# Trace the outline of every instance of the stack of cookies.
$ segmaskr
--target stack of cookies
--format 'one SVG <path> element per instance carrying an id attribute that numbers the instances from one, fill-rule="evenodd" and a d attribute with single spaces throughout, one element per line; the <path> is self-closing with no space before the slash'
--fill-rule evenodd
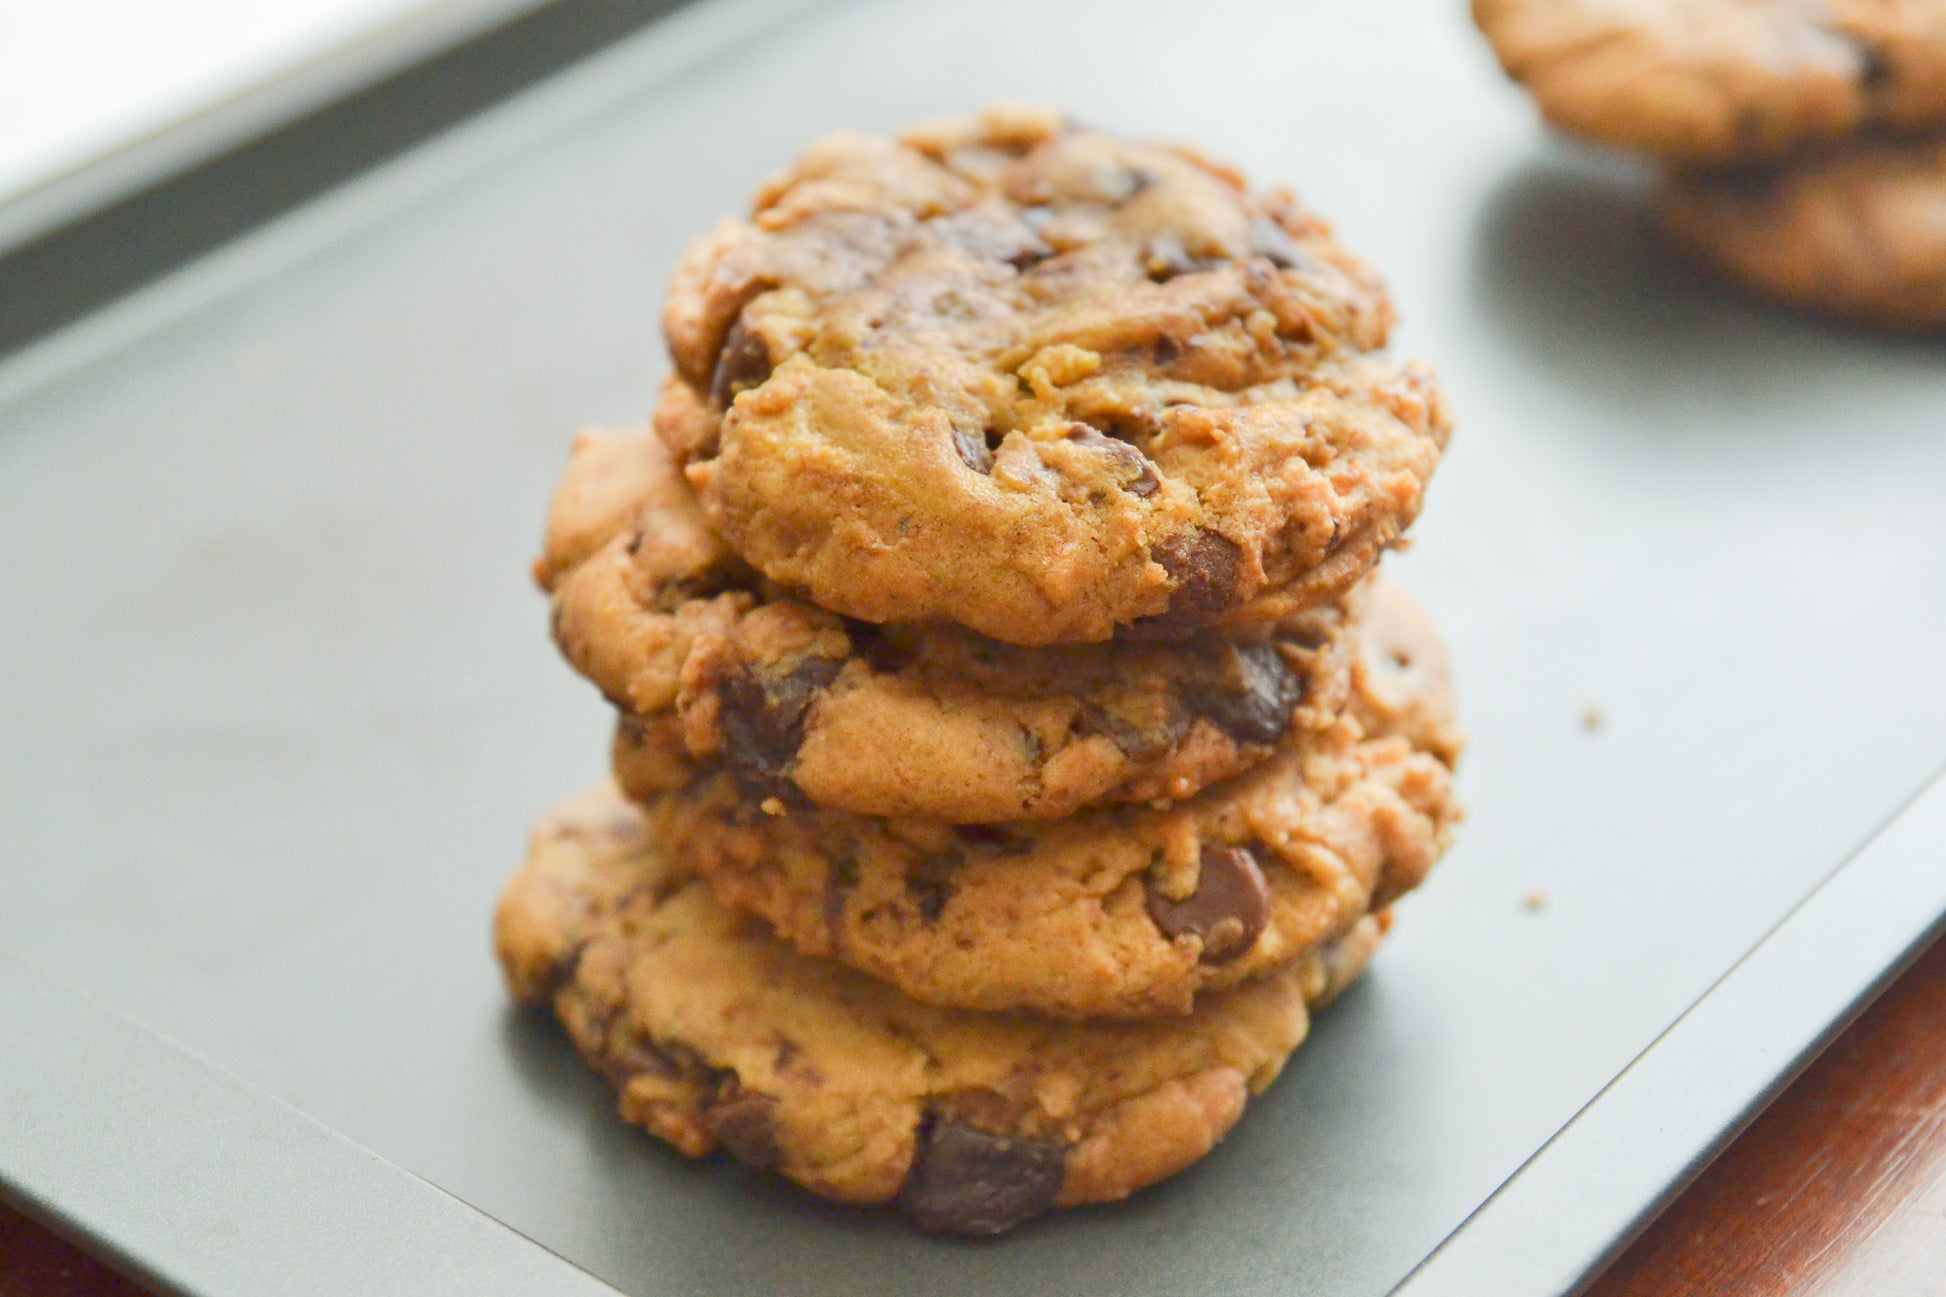
<path id="1" fill-rule="evenodd" d="M 1207 1154 L 1305 1036 L 1309 1013 L 1359 975 L 1399 897 L 1426 878 L 1457 816 L 1449 776 L 1458 746 L 1441 644 L 1422 614 L 1372 570 L 1415 517 L 1449 429 L 1432 376 L 1383 356 L 1392 312 L 1378 279 L 1287 193 L 1251 194 L 1237 173 L 1183 148 L 1127 143 L 1038 109 L 1001 107 L 886 138 L 823 139 L 758 192 L 754 212 L 695 243 L 676 272 L 663 318 L 674 366 L 649 430 L 580 435 L 554 499 L 537 571 L 560 650 L 618 709 L 613 782 L 549 814 L 499 908 L 497 946 L 515 998 L 552 1007 L 633 1120 L 692 1156 L 720 1148 L 837 1201 L 893 1204 L 928 1231 L 993 1234 L 1052 1207 L 1120 1199 Z"/>
<path id="2" fill-rule="evenodd" d="M 1509 73 L 1528 87 L 1548 120 L 1577 135 L 1651 155 L 1670 167 L 1658 204 L 1662 227 L 1679 247 L 1738 283 L 1794 304 L 1882 327 L 1946 327 L 1946 0 L 1473 0 L 1474 17 Z"/>

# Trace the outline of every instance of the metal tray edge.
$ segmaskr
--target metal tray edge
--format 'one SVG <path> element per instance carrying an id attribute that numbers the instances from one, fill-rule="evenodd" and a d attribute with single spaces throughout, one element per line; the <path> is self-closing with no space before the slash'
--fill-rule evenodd
<path id="1" fill-rule="evenodd" d="M 384 78 L 552 0 L 442 0 L 306 60 L 269 79 L 248 87 L 0 199 L 0 256 L 39 236 L 75 222 L 116 201 L 270 131 L 296 117 L 358 92 Z"/>
<path id="2" fill-rule="evenodd" d="M 1946 927 L 1946 772 L 1939 773 L 1547 1142 L 1393 1291 L 1393 1297 L 1555 1297 L 1579 1292 Z M 1882 951 L 1900 952 L 1888 965 Z"/>
<path id="3" fill-rule="evenodd" d="M 510 102 L 492 101 L 447 130 L 427 132 L 290 209 L 263 213 L 255 225 L 163 265 L 141 265 L 113 282 L 71 290 L 95 297 L 92 308 L 13 341 L 6 335 L 9 299 L 27 300 L 35 266 L 21 264 L 46 244 L 0 252 L 0 409 L 60 380 L 66 375 L 442 193 L 520 152 L 674 79 L 761 31 L 772 30 L 818 8 L 825 0 L 642 0 L 640 29 L 611 40 L 600 50 L 555 71 Z M 94 230 L 105 218 L 86 217 L 49 237 L 80 236 L 76 247 L 62 249 L 63 281 L 87 281 L 87 263 L 66 264 L 74 255 L 131 256 L 117 229 Z M 198 187 L 191 200 L 227 199 L 226 178 L 190 171 L 176 180 Z M 583 0 L 554 0 L 530 12 L 540 16 L 569 11 Z M 584 0 L 604 10 L 632 0 Z"/>

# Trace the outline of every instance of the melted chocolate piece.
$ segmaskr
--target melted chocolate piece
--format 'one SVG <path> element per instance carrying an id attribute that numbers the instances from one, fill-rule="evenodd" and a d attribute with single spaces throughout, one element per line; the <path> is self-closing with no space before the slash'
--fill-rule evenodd
<path id="1" fill-rule="evenodd" d="M 1201 962 L 1217 965 L 1240 957 L 1251 947 L 1268 924 L 1271 898 L 1268 885 L 1253 855 L 1243 847 L 1209 844 L 1202 848 L 1196 892 L 1180 900 L 1173 900 L 1148 887 L 1147 909 L 1162 934 L 1172 939 L 1187 934 L 1202 940 Z"/>
<path id="2" fill-rule="evenodd" d="M 986 208 L 975 209 L 933 219 L 927 224 L 941 239 L 978 259 L 1011 264 L 1017 269 L 1024 270 L 1053 255 L 1053 250 L 1027 221 Z"/>
<path id="3" fill-rule="evenodd" d="M 1242 558 L 1242 548 L 1218 533 L 1199 529 L 1168 537 L 1154 546 L 1150 557 L 1179 582 L 1164 613 L 1141 620 L 1148 629 L 1162 637 L 1184 635 L 1216 619 L 1230 607 L 1236 594 Z"/>
<path id="4" fill-rule="evenodd" d="M 845 625 L 853 653 L 862 658 L 874 672 L 883 675 L 897 674 L 910 665 L 917 655 L 914 650 L 888 634 L 882 626 L 846 618 Z"/>
<path id="5" fill-rule="evenodd" d="M 817 694 L 837 677 L 843 666 L 842 662 L 812 655 L 781 676 L 763 677 L 746 669 L 725 680 L 721 687 L 721 721 L 727 758 L 742 772 L 775 781 L 792 762 L 802 741 L 804 718 Z"/>
<path id="6" fill-rule="evenodd" d="M 845 910 L 850 894 L 857 884 L 859 873 L 857 861 L 847 855 L 835 861 L 826 877 L 823 899 L 823 913 L 830 950 L 836 952 L 841 948 Z"/>
<path id="7" fill-rule="evenodd" d="M 918 1228 L 930 1232 L 975 1236 L 996 1236 L 1052 1207 L 1065 1173 L 1066 1146 L 1048 1141 L 994 1135 L 951 1121 L 934 1117 L 921 1129 L 914 1159 L 898 1199 L 898 1207 Z"/>
<path id="8" fill-rule="evenodd" d="M 666 1079 L 677 1078 L 682 1072 L 681 1061 L 646 1037 L 625 1027 L 611 1032 L 607 1045 L 599 1060 L 598 1071 L 619 1091 L 635 1077 L 645 1075 Z"/>
<path id="9" fill-rule="evenodd" d="M 1222 259 L 1192 255 L 1175 235 L 1161 235 L 1145 240 L 1138 253 L 1143 270 L 1151 281 L 1161 284 L 1181 275 L 1209 270 L 1224 264 Z"/>
<path id="10" fill-rule="evenodd" d="M 776 1099 L 760 1093 L 743 1091 L 732 1076 L 726 1083 L 725 1092 L 706 1108 L 703 1117 L 712 1135 L 741 1161 L 759 1170 L 774 1170 L 782 1160 L 776 1129 Z"/>
<path id="11" fill-rule="evenodd" d="M 955 427 L 953 434 L 954 447 L 963 463 L 972 471 L 982 474 L 991 474 L 994 462 L 994 454 L 984 434 Z"/>
<path id="12" fill-rule="evenodd" d="M 913 898 L 923 920 L 928 924 L 936 923 L 954 894 L 953 862 L 945 859 L 929 858 L 918 863 L 905 876 L 905 886 Z"/>
<path id="13" fill-rule="evenodd" d="M 1270 216 L 1258 216 L 1251 221 L 1250 230 L 1253 253 L 1266 259 L 1280 269 L 1312 269 L 1316 264 L 1282 225 Z"/>
<path id="14" fill-rule="evenodd" d="M 1105 735 L 1124 755 L 1135 761 L 1145 761 L 1158 756 L 1179 741 L 1189 728 L 1191 718 L 1172 708 L 1154 725 L 1138 725 L 1125 720 L 1097 706 L 1084 703 L 1081 720 L 1083 732 Z"/>
<path id="15" fill-rule="evenodd" d="M 1858 55 L 1859 63 L 1858 84 L 1869 93 L 1881 91 L 1893 81 L 1896 70 L 1887 51 L 1877 43 L 1855 32 L 1828 29 L 1852 46 Z"/>
<path id="16" fill-rule="evenodd" d="M 1304 699 L 1305 678 L 1292 671 L 1274 644 L 1266 643 L 1230 649 L 1230 669 L 1216 679 L 1189 682 L 1184 688 L 1189 707 L 1240 742 L 1274 745 L 1289 731 L 1293 709 Z"/>
<path id="17" fill-rule="evenodd" d="M 1153 495 L 1160 485 L 1153 463 L 1133 445 L 1105 434 L 1088 424 L 1076 422 L 1068 425 L 1064 439 L 1099 449 L 1114 465 L 1134 471 L 1132 478 L 1122 485 L 1135 495 L 1146 498 Z"/>
<path id="18" fill-rule="evenodd" d="M 744 325 L 740 317 L 730 328 L 718 357 L 710 384 L 710 399 L 720 409 L 727 409 L 738 393 L 762 384 L 770 375 L 775 363 L 762 336 Z"/>

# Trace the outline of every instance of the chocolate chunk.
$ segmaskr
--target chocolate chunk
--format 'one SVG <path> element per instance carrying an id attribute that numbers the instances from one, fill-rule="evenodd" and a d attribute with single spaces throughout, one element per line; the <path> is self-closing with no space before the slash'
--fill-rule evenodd
<path id="1" fill-rule="evenodd" d="M 1032 837 L 1014 834 L 1003 824 L 976 824 L 957 824 L 953 828 L 954 836 L 969 846 L 986 849 L 996 855 L 1007 856 L 1024 854 L 1032 848 Z"/>
<path id="2" fill-rule="evenodd" d="M 1084 703 L 1080 723 L 1083 733 L 1100 734 L 1108 738 L 1125 755 L 1135 761 L 1146 761 L 1159 756 L 1179 741 L 1189 728 L 1190 718 L 1178 710 L 1170 709 L 1153 724 L 1136 724 L 1092 703 Z"/>
<path id="3" fill-rule="evenodd" d="M 1280 269 L 1312 269 L 1316 264 L 1281 224 L 1269 216 L 1258 216 L 1252 220 L 1250 227 L 1253 253 L 1268 260 Z"/>
<path id="4" fill-rule="evenodd" d="M 1893 79 L 1895 69 L 1885 49 L 1878 44 L 1857 33 L 1827 29 L 1852 46 L 1859 59 L 1858 85 L 1868 93 L 1884 90 Z"/>
<path id="5" fill-rule="evenodd" d="M 1179 582 L 1164 613 L 1144 620 L 1161 634 L 1185 633 L 1214 620 L 1230 607 L 1236 595 L 1242 551 L 1238 545 L 1216 532 L 1198 529 L 1167 537 L 1153 547 L 1150 557 Z"/>
<path id="6" fill-rule="evenodd" d="M 937 922 L 955 892 L 953 875 L 954 865 L 950 859 L 927 858 L 919 862 L 905 876 L 905 886 L 913 898 L 923 920 L 929 924 Z"/>
<path id="7" fill-rule="evenodd" d="M 711 599 L 736 587 L 749 578 L 732 562 L 715 561 L 704 567 L 664 581 L 654 595 L 651 605 L 658 611 L 673 612 L 689 601 Z"/>
<path id="8" fill-rule="evenodd" d="M 1159 487 L 1159 481 L 1153 464 L 1144 454 L 1129 443 L 1106 435 L 1086 423 L 1075 422 L 1069 424 L 1065 436 L 1066 440 L 1090 446 L 1099 450 L 1113 463 L 1134 473 L 1132 479 L 1123 483 L 1124 487 L 1135 495 L 1146 498 L 1153 495 Z"/>
<path id="9" fill-rule="evenodd" d="M 776 1101 L 771 1096 L 742 1090 L 733 1075 L 726 1083 L 725 1092 L 705 1108 L 703 1118 L 712 1135 L 742 1162 L 760 1170 L 774 1170 L 782 1159 L 776 1128 Z"/>
<path id="10" fill-rule="evenodd" d="M 834 861 L 826 877 L 823 898 L 823 914 L 830 948 L 834 953 L 841 948 L 845 913 L 849 897 L 859 881 L 859 868 L 855 858 L 844 856 Z"/>
<path id="11" fill-rule="evenodd" d="M 1022 241 L 1005 260 L 1017 269 L 1024 272 L 1053 256 L 1054 248 L 1035 237 L 1031 242 Z"/>
<path id="12" fill-rule="evenodd" d="M 1142 266 L 1148 278 L 1157 283 L 1164 283 L 1180 275 L 1210 270 L 1223 263 L 1221 259 L 1190 254 L 1179 238 L 1173 235 L 1159 235 L 1145 241 L 1138 252 Z"/>
<path id="13" fill-rule="evenodd" d="M 729 330 L 715 366 L 710 385 L 710 399 L 719 408 L 727 408 L 740 392 L 758 386 L 770 376 L 775 363 L 764 338 L 739 317 Z"/>
<path id="14" fill-rule="evenodd" d="M 870 623 L 846 619 L 845 625 L 853 653 L 862 658 L 873 671 L 881 675 L 895 675 L 906 669 L 916 657 L 915 651 L 907 644 L 887 633 L 884 627 Z"/>
<path id="15" fill-rule="evenodd" d="M 648 1075 L 666 1079 L 677 1078 L 682 1072 L 679 1060 L 646 1037 L 637 1034 L 634 1030 L 625 1027 L 612 1030 L 597 1067 L 604 1077 L 619 1091 L 637 1076 Z"/>
<path id="16" fill-rule="evenodd" d="M 1053 249 L 1041 239 L 1029 223 L 1011 214 L 1004 214 L 989 207 L 978 207 L 971 210 L 934 218 L 927 223 L 929 229 L 943 241 L 981 260 L 1007 263 L 1024 270 L 1053 255 Z"/>
<path id="17" fill-rule="evenodd" d="M 1149 886 L 1147 900 L 1148 913 L 1164 935 L 1172 939 L 1185 934 L 1193 934 L 1203 942 L 1202 963 L 1224 963 L 1243 955 L 1257 939 L 1269 921 L 1270 899 L 1269 887 L 1253 855 L 1242 847 L 1208 844 L 1202 849 L 1196 891 L 1182 900 L 1170 899 Z"/>
<path id="18" fill-rule="evenodd" d="M 1003 1233 L 1052 1207 L 1065 1175 L 1065 1146 L 1054 1142 L 994 1135 L 951 1121 L 934 1118 L 921 1128 L 913 1162 L 898 1199 L 899 1209 L 922 1231 L 984 1237 Z"/>
<path id="19" fill-rule="evenodd" d="M 721 719 L 726 757 L 743 773 L 775 779 L 791 764 L 802 741 L 804 719 L 818 692 L 830 684 L 842 670 L 843 662 L 811 655 L 782 676 L 764 677 L 747 668 L 728 677 L 721 686 Z"/>
<path id="20" fill-rule="evenodd" d="M 1229 649 L 1226 669 L 1213 678 L 1188 681 L 1184 689 L 1190 708 L 1241 742 L 1269 744 L 1279 741 L 1290 729 L 1292 710 L 1304 699 L 1305 679 L 1291 670 L 1275 645 L 1267 643 Z"/>
<path id="21" fill-rule="evenodd" d="M 994 462 L 994 455 L 984 433 L 955 428 L 953 434 L 955 448 L 960 458 L 971 471 L 982 474 L 991 474 Z"/>

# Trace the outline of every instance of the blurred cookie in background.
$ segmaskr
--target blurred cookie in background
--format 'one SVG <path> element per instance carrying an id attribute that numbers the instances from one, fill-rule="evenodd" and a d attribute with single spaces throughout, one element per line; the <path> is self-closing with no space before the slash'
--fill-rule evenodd
<path id="1" fill-rule="evenodd" d="M 1657 213 L 1665 233 L 1680 249 L 1735 282 L 1793 304 L 1873 326 L 1924 329 L 1946 327 L 1946 133 L 1923 139 L 1868 138 L 1782 167 L 1671 174 L 1664 184 Z"/>
<path id="2" fill-rule="evenodd" d="M 1922 129 L 1946 122 L 1946 0 L 1473 0 L 1473 16 L 1509 75 L 1530 90 L 1547 121 L 1573 134 L 1691 168 L 1773 159 L 1808 144 L 1836 140 L 1868 128 Z"/>

